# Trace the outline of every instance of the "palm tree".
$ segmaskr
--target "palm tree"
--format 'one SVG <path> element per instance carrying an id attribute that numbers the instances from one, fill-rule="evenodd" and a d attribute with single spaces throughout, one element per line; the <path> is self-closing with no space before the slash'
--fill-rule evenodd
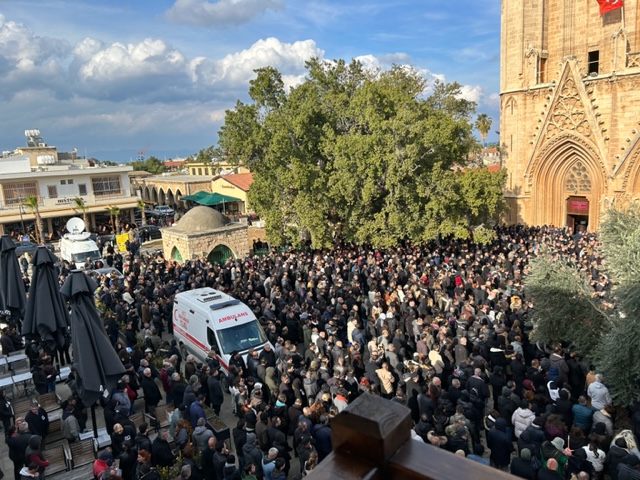
<path id="1" fill-rule="evenodd" d="M 137 202 L 137 206 L 141 212 L 141 222 L 143 226 L 147 225 L 146 217 L 145 212 L 145 204 L 143 200 L 138 198 Z"/>
<path id="2" fill-rule="evenodd" d="M 482 113 L 478 115 L 475 124 L 475 128 L 479 131 L 483 144 L 483 148 L 485 145 L 485 140 L 487 135 L 491 128 L 492 120 L 487 114 Z"/>
<path id="3" fill-rule="evenodd" d="M 117 235 L 117 225 L 116 221 L 120 211 L 120 208 L 116 206 L 108 206 L 107 210 L 109 214 L 113 230 Z"/>
<path id="4" fill-rule="evenodd" d="M 34 213 L 35 219 L 35 225 L 36 243 L 41 243 L 43 240 L 43 224 L 42 219 L 40 215 L 39 208 L 39 201 L 37 196 L 33 195 L 27 195 L 23 200 L 23 205 Z"/>
<path id="5" fill-rule="evenodd" d="M 75 197 L 74 200 L 74 209 L 80 210 L 82 212 L 83 220 L 83 221 L 85 225 L 85 228 L 88 232 L 88 225 L 87 212 L 88 208 L 86 205 L 85 200 L 80 197 Z"/>

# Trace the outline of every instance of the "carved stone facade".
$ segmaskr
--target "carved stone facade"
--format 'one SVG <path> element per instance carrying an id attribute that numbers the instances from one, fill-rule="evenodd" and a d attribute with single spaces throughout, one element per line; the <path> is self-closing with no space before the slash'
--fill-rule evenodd
<path id="1" fill-rule="evenodd" d="M 640 11 L 634 8 L 613 10 L 600 16 L 597 1 L 581 2 L 570 0 L 503 0 L 501 22 L 501 98 L 500 137 L 502 161 L 508 173 L 505 195 L 510 207 L 508 222 L 535 225 L 549 224 L 591 230 L 597 229 L 602 212 L 612 204 L 621 204 L 640 197 Z"/>

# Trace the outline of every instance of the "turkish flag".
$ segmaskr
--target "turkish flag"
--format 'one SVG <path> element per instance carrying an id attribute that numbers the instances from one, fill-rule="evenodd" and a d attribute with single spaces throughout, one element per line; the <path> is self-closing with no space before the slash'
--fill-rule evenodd
<path id="1" fill-rule="evenodd" d="M 597 0 L 599 4 L 600 12 L 601 15 L 608 11 L 620 8 L 623 6 L 623 0 Z"/>

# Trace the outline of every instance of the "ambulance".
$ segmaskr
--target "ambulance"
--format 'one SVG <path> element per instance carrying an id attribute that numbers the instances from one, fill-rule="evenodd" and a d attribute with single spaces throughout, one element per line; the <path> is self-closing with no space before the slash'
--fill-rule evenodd
<path id="1" fill-rule="evenodd" d="M 269 341 L 262 327 L 250 308 L 239 300 L 212 288 L 206 287 L 187 291 L 175 295 L 173 313 L 173 326 L 174 336 L 179 342 L 181 353 L 186 360 L 186 354 L 192 354 L 200 361 L 204 362 L 210 351 L 214 351 L 221 366 L 222 373 L 227 374 L 232 351 L 237 351 L 245 358 L 250 347 L 260 352 Z M 225 387 L 226 377 L 221 381 Z"/>

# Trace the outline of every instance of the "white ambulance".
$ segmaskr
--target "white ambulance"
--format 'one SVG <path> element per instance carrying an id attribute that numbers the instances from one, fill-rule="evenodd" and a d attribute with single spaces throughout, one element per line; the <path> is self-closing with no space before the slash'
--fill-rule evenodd
<path id="1" fill-rule="evenodd" d="M 237 351 L 246 359 L 247 352 L 252 347 L 259 352 L 268 341 L 264 330 L 249 307 L 240 301 L 222 292 L 208 287 L 177 293 L 174 300 L 173 317 L 174 337 L 178 340 L 183 358 L 189 353 L 204 362 L 211 349 L 216 353 L 216 357 L 220 363 L 223 373 L 227 373 L 232 351 Z"/>

